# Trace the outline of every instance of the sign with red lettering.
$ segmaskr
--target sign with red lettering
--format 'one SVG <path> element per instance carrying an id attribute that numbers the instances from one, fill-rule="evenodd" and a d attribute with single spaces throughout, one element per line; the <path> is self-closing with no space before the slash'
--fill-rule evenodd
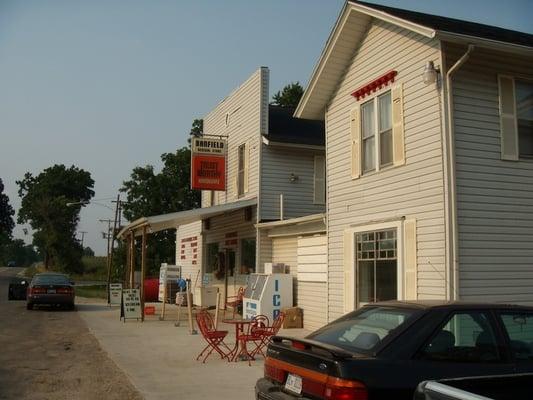
<path id="1" fill-rule="evenodd" d="M 225 140 L 221 139 L 216 139 L 200 137 L 192 139 L 191 185 L 192 189 L 223 191 L 226 189 L 226 150 L 227 144 Z"/>

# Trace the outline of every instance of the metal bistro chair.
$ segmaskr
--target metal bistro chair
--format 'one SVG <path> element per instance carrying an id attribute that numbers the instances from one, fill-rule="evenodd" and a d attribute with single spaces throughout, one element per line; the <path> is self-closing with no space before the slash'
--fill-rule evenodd
<path id="1" fill-rule="evenodd" d="M 208 344 L 197 357 L 196 360 L 198 360 L 205 355 L 202 362 L 204 363 L 214 350 L 223 358 L 227 357 L 231 350 L 223 341 L 229 331 L 221 330 L 216 330 L 211 315 L 206 311 L 201 311 L 196 316 L 197 324 L 202 335 Z M 227 349 L 227 352 L 223 351 Z"/>
<path id="2" fill-rule="evenodd" d="M 265 356 L 261 349 L 261 345 L 263 342 L 263 334 L 268 327 L 269 323 L 268 317 L 261 315 L 256 315 L 252 320 L 252 322 L 248 325 L 248 329 L 246 333 L 242 333 L 238 335 L 237 339 L 241 344 L 241 350 L 236 359 L 240 356 L 245 356 L 248 360 L 249 365 L 251 366 L 250 362 L 255 356 L 259 351 L 263 356 Z M 250 352 L 247 345 L 248 343 L 252 343 L 255 345 L 254 349 Z"/>
<path id="3" fill-rule="evenodd" d="M 267 345 L 273 336 L 277 335 L 283 324 L 284 320 L 286 316 L 284 312 L 279 312 L 279 313 L 271 326 L 267 326 L 262 333 L 262 340 L 256 353 L 259 352 L 264 356 L 263 348 Z"/>
<path id="4" fill-rule="evenodd" d="M 242 306 L 243 302 L 244 293 L 245 291 L 243 287 L 240 287 L 237 292 L 238 293 L 234 296 L 229 296 L 228 299 L 225 304 L 224 312 L 224 316 L 225 318 L 227 308 L 230 307 L 232 308 L 233 314 L 232 318 L 235 318 L 235 314 L 239 306 Z"/>

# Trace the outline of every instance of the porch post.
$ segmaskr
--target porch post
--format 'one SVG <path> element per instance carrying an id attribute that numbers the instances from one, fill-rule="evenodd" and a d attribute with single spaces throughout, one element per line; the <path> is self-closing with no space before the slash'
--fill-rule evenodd
<path id="1" fill-rule="evenodd" d="M 147 230 L 146 226 L 143 227 L 142 238 L 141 261 L 141 283 L 140 287 L 141 307 L 141 320 L 144 321 L 144 307 L 145 303 L 144 292 L 144 286 L 146 266 L 146 248 Z"/>
<path id="2" fill-rule="evenodd" d="M 126 244 L 125 242 L 126 248 L 126 261 L 124 266 L 123 275 L 123 288 L 127 288 L 128 276 L 129 276 L 130 256 L 130 248 L 131 250 L 130 241 L 131 238 L 129 234 L 126 238 Z"/>
<path id="3" fill-rule="evenodd" d="M 129 285 L 130 289 L 134 289 L 134 281 L 135 261 L 136 256 L 135 251 L 135 235 L 133 231 L 131 233 L 131 239 L 130 246 L 131 250 L 130 261 L 130 268 Z"/>

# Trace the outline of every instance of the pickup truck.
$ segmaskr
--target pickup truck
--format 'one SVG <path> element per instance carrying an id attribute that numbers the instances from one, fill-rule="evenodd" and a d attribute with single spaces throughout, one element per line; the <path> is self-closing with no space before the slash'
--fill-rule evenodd
<path id="1" fill-rule="evenodd" d="M 446 379 L 435 381 L 425 381 L 419 384 L 414 395 L 414 400 L 526 400 L 533 399 L 533 374 L 514 374 L 508 375 Z"/>

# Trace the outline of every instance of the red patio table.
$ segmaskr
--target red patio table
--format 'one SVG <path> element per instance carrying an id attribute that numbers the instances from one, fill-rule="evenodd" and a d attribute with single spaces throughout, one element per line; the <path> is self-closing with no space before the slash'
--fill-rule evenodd
<path id="1" fill-rule="evenodd" d="M 244 329 L 245 325 L 249 325 L 253 321 L 250 319 L 223 319 L 222 322 L 227 324 L 231 324 L 235 325 L 235 336 L 236 342 L 234 347 L 228 355 L 228 361 L 236 361 L 239 356 L 246 356 L 246 359 L 248 359 L 252 356 L 247 353 L 246 345 L 243 341 L 239 339 L 244 333 Z"/>

